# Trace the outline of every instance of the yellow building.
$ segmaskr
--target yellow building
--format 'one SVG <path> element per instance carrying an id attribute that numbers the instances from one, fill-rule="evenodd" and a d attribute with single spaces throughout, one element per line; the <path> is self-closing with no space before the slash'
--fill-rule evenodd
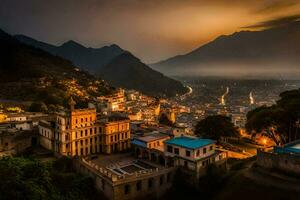
<path id="1" fill-rule="evenodd" d="M 108 119 L 103 122 L 97 122 L 96 109 L 92 108 L 82 109 L 74 109 L 75 102 L 71 99 L 70 103 L 71 109 L 67 112 L 62 112 L 57 114 L 56 118 L 54 134 L 53 145 L 45 145 L 44 147 L 49 149 L 50 146 L 54 146 L 52 150 L 56 153 L 67 156 L 85 156 L 90 154 L 103 153 L 111 153 L 128 149 L 130 146 L 130 133 L 129 120 L 125 119 Z M 40 130 L 44 129 L 43 124 L 40 124 Z M 41 130 L 39 135 L 43 135 Z M 48 141 L 52 141 L 50 137 Z"/>
<path id="2" fill-rule="evenodd" d="M 108 121 L 103 123 L 99 124 L 99 128 L 101 129 L 101 134 L 100 132 L 101 137 L 101 141 L 100 143 L 102 148 L 101 151 L 108 154 L 115 152 L 127 150 L 130 146 L 130 120 L 124 119 L 108 119 Z"/>
<path id="3" fill-rule="evenodd" d="M 2 113 L 0 113 L 0 122 L 5 122 L 7 118 L 7 115 Z"/>

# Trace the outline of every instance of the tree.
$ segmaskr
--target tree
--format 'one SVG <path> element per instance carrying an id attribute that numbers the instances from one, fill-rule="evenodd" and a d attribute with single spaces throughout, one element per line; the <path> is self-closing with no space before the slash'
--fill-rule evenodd
<path id="1" fill-rule="evenodd" d="M 173 126 L 173 122 L 168 118 L 167 114 L 163 113 L 162 113 L 159 119 L 159 123 L 165 125 L 169 126 Z"/>
<path id="2" fill-rule="evenodd" d="M 53 162 L 41 162 L 37 159 L 18 157 L 5 157 L 0 159 L 0 199 L 29 200 L 47 199 L 71 200 L 80 199 L 85 200 L 89 199 L 91 200 L 102 199 L 103 196 L 98 192 L 94 186 L 94 182 L 92 178 L 88 176 L 78 174 L 73 171 L 71 159 L 63 157 Z"/>
<path id="3" fill-rule="evenodd" d="M 287 143 L 297 139 L 299 139 L 299 135 L 300 109 L 300 90 L 290 90 L 292 91 L 287 91 L 280 94 L 281 99 L 277 101 L 275 105 L 268 107 L 264 106 L 260 107 L 248 112 L 247 117 L 246 130 L 253 135 L 260 133 L 264 134 L 272 140 L 278 145 Z"/>
<path id="4" fill-rule="evenodd" d="M 209 116 L 202 120 L 198 122 L 196 126 L 195 127 L 195 134 L 199 136 L 214 139 L 220 141 L 221 137 L 225 137 L 238 136 L 238 131 L 237 129 L 231 121 L 231 118 L 225 116 L 219 115 L 215 115 L 213 116 Z"/>
<path id="5" fill-rule="evenodd" d="M 48 110 L 48 109 L 45 103 L 41 102 L 34 102 L 30 105 L 29 110 L 31 112 L 47 112 Z"/>

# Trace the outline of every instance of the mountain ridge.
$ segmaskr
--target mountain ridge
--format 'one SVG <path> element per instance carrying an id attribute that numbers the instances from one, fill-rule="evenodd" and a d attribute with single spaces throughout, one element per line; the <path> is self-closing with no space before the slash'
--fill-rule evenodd
<path id="1" fill-rule="evenodd" d="M 174 96 L 183 94 L 187 92 L 187 90 L 180 82 L 165 76 L 161 73 L 154 70 L 142 62 L 136 57 L 129 52 L 125 52 L 115 58 L 106 66 L 100 69 L 99 74 L 104 79 L 108 81 L 108 83 L 117 87 L 124 87 L 128 89 L 134 89 L 142 92 L 145 94 L 153 96 Z M 130 77 L 130 79 L 127 78 Z"/>
<path id="2" fill-rule="evenodd" d="M 88 102 L 99 96 L 107 94 L 111 92 L 112 88 L 105 82 L 84 71 L 80 70 L 69 61 L 57 56 L 55 56 L 43 50 L 22 43 L 0 29 L 0 99 L 5 99 L 23 101 L 32 101 L 43 102 L 53 107 L 58 106 L 66 106 L 68 100 L 71 96 L 80 104 Z"/>
<path id="3" fill-rule="evenodd" d="M 171 96 L 180 95 L 188 91 L 179 81 L 177 81 L 165 76 L 149 67 L 140 60 L 127 51 L 114 44 L 97 49 L 89 47 L 88 48 L 74 41 L 70 40 L 59 46 L 56 46 L 41 42 L 26 36 L 20 35 L 16 35 L 15 38 L 24 43 L 47 51 L 54 55 L 58 55 L 71 61 L 80 68 L 86 70 L 94 75 L 102 78 L 116 87 L 122 87 L 128 89 L 134 89 L 146 94 L 153 96 Z M 122 71 L 121 74 L 117 74 L 116 71 Z M 125 60 L 129 63 L 125 63 L 124 56 L 128 58 Z M 131 73 L 126 72 L 124 69 L 128 69 Z M 112 66 L 114 70 L 107 69 Z M 151 75 L 152 79 L 146 77 Z M 119 63 L 118 67 L 115 63 Z M 128 66 L 130 62 L 132 66 Z M 139 73 L 139 77 L 135 75 Z"/>
<path id="4" fill-rule="evenodd" d="M 223 35 L 218 37 L 214 40 L 199 47 L 186 54 L 175 56 L 157 63 L 150 65 L 153 68 L 166 74 L 178 75 L 189 71 L 193 73 L 206 73 L 211 72 L 212 75 L 217 75 L 212 72 L 217 71 L 216 69 L 220 69 L 221 72 L 229 68 L 247 72 L 251 72 L 250 67 L 255 70 L 263 67 L 267 71 L 271 71 L 271 67 L 274 67 L 275 71 L 284 71 L 287 65 L 300 74 L 298 62 L 300 61 L 299 56 L 300 50 L 300 22 L 289 24 L 289 25 L 258 31 L 242 31 L 234 33 L 230 35 Z M 234 65 L 238 65 L 235 68 Z M 256 64 L 259 67 L 255 67 Z"/>

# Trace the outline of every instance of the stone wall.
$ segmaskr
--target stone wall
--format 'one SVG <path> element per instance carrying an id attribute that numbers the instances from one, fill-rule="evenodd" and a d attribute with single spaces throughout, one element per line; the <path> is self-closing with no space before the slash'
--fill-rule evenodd
<path id="1" fill-rule="evenodd" d="M 283 153 L 279 154 L 267 152 L 264 152 L 260 150 L 258 150 L 257 153 L 257 164 L 262 167 L 267 168 L 272 168 L 282 170 L 291 173 L 300 174 L 300 156 L 289 154 L 285 154 Z"/>

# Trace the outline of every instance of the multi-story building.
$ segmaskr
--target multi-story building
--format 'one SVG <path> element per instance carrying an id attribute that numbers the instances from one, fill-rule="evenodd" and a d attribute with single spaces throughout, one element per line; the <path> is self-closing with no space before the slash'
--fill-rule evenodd
<path id="1" fill-rule="evenodd" d="M 135 137 L 132 141 L 133 150 L 136 157 L 139 158 L 148 160 L 154 162 L 156 162 L 162 165 L 166 165 L 164 155 L 164 141 L 170 139 L 170 135 L 162 133 L 156 131 L 152 131 L 154 132 L 144 133 L 143 135 Z"/>
<path id="2" fill-rule="evenodd" d="M 129 119 L 108 117 L 105 122 L 101 122 L 96 126 L 99 126 L 100 134 L 100 144 L 101 152 L 109 154 L 115 152 L 124 151 L 130 148 L 130 140 L 131 142 L 130 133 L 130 121 Z"/>
<path id="3" fill-rule="evenodd" d="M 227 157 L 227 152 L 221 151 L 216 150 L 216 146 L 215 141 L 208 139 L 203 139 L 195 137 L 190 137 L 183 136 L 179 137 L 176 137 L 172 139 L 165 141 L 165 156 L 170 158 L 174 161 L 174 165 L 187 169 L 194 172 L 197 178 L 201 176 L 205 173 L 206 168 L 211 164 L 223 164 Z"/>
<path id="4" fill-rule="evenodd" d="M 104 121 L 100 122 L 97 119 L 96 109 L 92 108 L 80 109 L 74 109 L 75 102 L 72 99 L 70 103 L 71 108 L 70 111 L 57 113 L 55 121 L 55 128 L 53 134 L 52 133 L 48 123 L 40 123 L 39 127 L 39 131 L 41 138 L 40 144 L 46 148 L 52 150 L 56 153 L 67 156 L 83 156 L 98 153 L 110 153 L 118 151 L 124 151 L 130 147 L 130 135 L 129 120 L 125 119 L 108 118 Z"/>
<path id="5" fill-rule="evenodd" d="M 98 98 L 98 102 L 99 100 L 98 106 L 102 112 L 111 112 L 124 111 L 125 107 L 125 99 L 124 90 L 122 89 L 118 89 L 112 94 L 107 96 L 99 97 Z"/>

